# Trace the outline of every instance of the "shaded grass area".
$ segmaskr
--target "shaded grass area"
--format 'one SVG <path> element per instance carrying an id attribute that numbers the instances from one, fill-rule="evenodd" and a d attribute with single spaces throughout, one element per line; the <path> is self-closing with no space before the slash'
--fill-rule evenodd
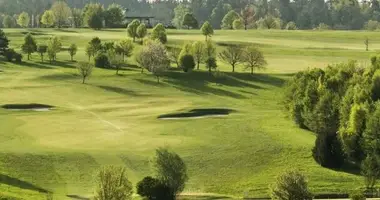
<path id="1" fill-rule="evenodd" d="M 187 112 L 177 113 L 170 114 L 166 114 L 158 116 L 158 119 L 162 119 L 179 118 L 189 118 L 198 117 L 217 116 L 226 116 L 230 114 L 231 113 L 235 112 L 235 110 L 219 108 L 205 108 L 203 109 L 193 109 Z"/>
<path id="2" fill-rule="evenodd" d="M 1 106 L 2 108 L 7 109 L 47 109 L 54 108 L 54 106 L 42 104 L 35 103 L 32 103 L 28 104 L 8 104 Z"/>

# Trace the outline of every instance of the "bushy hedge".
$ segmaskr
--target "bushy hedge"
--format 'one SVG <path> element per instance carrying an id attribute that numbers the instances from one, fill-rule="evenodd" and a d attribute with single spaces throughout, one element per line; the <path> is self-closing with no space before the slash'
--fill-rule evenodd
<path id="1" fill-rule="evenodd" d="M 321 69 L 311 69 L 297 73 L 287 84 L 284 103 L 292 118 L 300 127 L 310 130 L 319 135 L 313 153 L 315 160 L 323 166 L 336 168 L 342 165 L 341 158 L 342 154 L 338 152 L 343 151 L 345 156 L 352 161 L 361 162 L 368 152 L 380 152 L 373 143 L 380 144 L 380 136 L 373 127 L 380 127 L 380 120 L 371 123 L 370 118 L 380 106 L 375 106 L 380 99 L 380 57 L 375 56 L 371 58 L 371 66 L 365 68 L 358 65 L 355 61 L 329 66 L 323 70 Z"/>

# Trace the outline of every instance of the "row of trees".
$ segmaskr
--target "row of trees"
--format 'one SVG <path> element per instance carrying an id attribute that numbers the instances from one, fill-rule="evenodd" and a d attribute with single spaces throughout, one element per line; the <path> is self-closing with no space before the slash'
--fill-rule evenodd
<path id="1" fill-rule="evenodd" d="M 372 23 L 380 21 L 380 4 L 378 0 L 363 1 L 353 0 L 338 0 L 334 1 L 314 0 L 302 0 L 298 1 L 280 0 L 260 0 L 256 1 L 252 0 L 199 0 L 177 1 L 173 0 L 155 1 L 140 1 L 136 0 L 124 1 L 105 0 L 97 2 L 100 4 L 85 4 L 88 2 L 83 0 L 75 1 L 69 0 L 65 1 L 37 0 L 25 1 L 27 0 L 14 1 L 0 0 L 0 17 L 6 19 L 1 21 L 16 22 L 20 14 L 24 12 L 33 18 L 29 24 L 33 27 L 37 26 L 47 11 L 50 18 L 44 18 L 54 22 L 57 27 L 64 25 L 62 24 L 78 27 L 95 25 L 94 28 L 104 27 L 118 27 L 122 26 L 124 22 L 123 18 L 127 15 L 134 16 L 149 16 L 153 15 L 158 21 L 166 25 L 172 24 L 178 28 L 198 27 L 196 21 L 200 24 L 206 21 L 210 21 L 214 28 L 232 28 L 233 18 L 238 19 L 236 28 L 242 23 L 244 28 L 268 27 L 266 21 L 275 21 L 276 25 L 270 28 L 278 28 L 297 27 L 301 29 L 323 28 L 330 27 L 336 29 L 360 29 Z M 90 22 L 97 21 L 96 25 Z M 3 23 L 9 27 L 9 23 Z M 19 23 L 23 26 L 27 23 Z M 50 26 L 51 22 L 46 24 Z"/>
<path id="2" fill-rule="evenodd" d="M 295 122 L 301 127 L 308 129 L 316 133 L 317 137 L 313 153 L 315 160 L 324 167 L 335 168 L 341 168 L 346 161 L 355 163 L 361 167 L 363 175 L 366 177 L 367 188 L 372 188 L 380 176 L 380 135 L 379 131 L 380 123 L 380 56 L 375 56 L 371 58 L 371 66 L 365 68 L 360 66 L 354 61 L 333 66 L 329 66 L 325 69 L 313 69 L 301 72 L 295 75 L 288 84 L 285 97 L 285 104 Z"/>

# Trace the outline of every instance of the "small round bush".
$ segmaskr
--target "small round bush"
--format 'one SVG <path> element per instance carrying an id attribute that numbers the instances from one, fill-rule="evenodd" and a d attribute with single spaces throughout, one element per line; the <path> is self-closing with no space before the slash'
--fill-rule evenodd
<path id="1" fill-rule="evenodd" d="M 147 177 L 146 177 L 137 184 L 137 194 L 138 194 L 148 200 L 160 200 L 162 199 L 169 200 L 173 198 L 169 195 L 171 194 L 170 188 L 165 185 L 158 180 L 158 179 L 149 176 Z"/>
<path id="2" fill-rule="evenodd" d="M 298 29 L 295 22 L 291 21 L 288 23 L 287 24 L 285 28 L 287 30 L 297 30 Z"/>
<path id="3" fill-rule="evenodd" d="M 349 196 L 351 200 L 366 200 L 366 198 L 363 193 L 364 192 L 359 191 L 355 191 L 353 192 L 349 195 Z"/>
<path id="4" fill-rule="evenodd" d="M 209 69 L 210 73 L 212 69 L 216 69 L 217 67 L 217 63 L 216 58 L 212 57 L 208 57 L 210 58 L 207 58 L 205 62 L 206 63 L 206 67 Z"/>
<path id="5" fill-rule="evenodd" d="M 188 54 L 186 54 L 182 56 L 179 61 L 180 61 L 180 65 L 185 73 L 186 72 L 187 72 L 193 69 L 194 69 L 196 64 L 193 56 Z"/>
<path id="6" fill-rule="evenodd" d="M 22 57 L 23 58 L 22 54 L 18 53 L 15 53 L 14 56 L 15 61 L 19 63 L 23 62 L 22 61 Z"/>
<path id="7" fill-rule="evenodd" d="M 12 49 L 7 49 L 9 50 L 5 51 L 5 58 L 8 60 L 6 61 L 12 62 L 14 58 L 14 55 L 17 53 Z"/>
<path id="8" fill-rule="evenodd" d="M 102 68 L 109 68 L 110 66 L 109 60 L 107 56 L 103 54 L 98 54 L 95 58 L 95 67 Z"/>

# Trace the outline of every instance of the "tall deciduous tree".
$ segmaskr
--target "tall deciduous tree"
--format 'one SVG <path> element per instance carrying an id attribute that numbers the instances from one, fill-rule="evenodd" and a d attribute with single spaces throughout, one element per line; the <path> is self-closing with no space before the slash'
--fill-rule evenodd
<path id="1" fill-rule="evenodd" d="M 198 42 L 194 42 L 192 46 L 192 53 L 194 57 L 194 59 L 197 65 L 197 70 L 199 70 L 199 67 L 201 63 L 205 61 L 206 58 L 205 45 L 203 42 L 197 41 Z"/>
<path id="2" fill-rule="evenodd" d="M 242 48 L 240 46 L 236 45 L 230 45 L 226 47 L 227 48 L 220 53 L 219 54 L 219 58 L 223 61 L 231 65 L 232 67 L 232 72 L 235 72 L 235 68 L 239 63 L 243 62 L 243 58 L 244 52 Z"/>
<path id="3" fill-rule="evenodd" d="M 41 19 L 41 23 L 45 25 L 47 27 L 52 27 L 54 24 L 56 20 L 55 21 L 55 16 L 53 12 L 50 10 L 46 10 L 43 15 Z"/>
<path id="4" fill-rule="evenodd" d="M 184 17 L 182 24 L 182 26 L 184 26 L 188 28 L 188 29 L 192 28 L 195 29 L 193 28 L 198 28 L 198 22 L 197 20 L 192 13 L 187 13 Z"/>
<path id="5" fill-rule="evenodd" d="M 137 34 L 137 30 L 140 24 L 141 23 L 137 20 L 133 20 L 132 22 L 128 24 L 127 31 L 129 37 L 133 38 L 133 42 L 135 42 L 136 37 L 138 36 Z"/>
<path id="6" fill-rule="evenodd" d="M 68 49 L 68 52 L 71 58 L 71 61 L 73 61 L 73 58 L 76 54 L 78 49 L 76 44 L 71 44 Z"/>
<path id="7" fill-rule="evenodd" d="M 145 38 L 147 34 L 147 28 L 145 24 L 146 23 L 142 23 L 138 26 L 137 31 L 137 36 L 140 40 L 141 39 L 142 42 L 143 38 Z"/>
<path id="8" fill-rule="evenodd" d="M 130 57 L 132 54 L 134 49 L 134 45 L 132 41 L 129 39 L 124 39 L 126 40 L 122 40 L 116 44 L 116 48 L 115 49 L 117 54 L 123 55 L 122 56 L 122 60 L 125 61 L 125 57 Z"/>
<path id="9" fill-rule="evenodd" d="M 37 49 L 37 45 L 34 38 L 33 37 L 29 32 L 24 38 L 24 42 L 21 48 L 23 52 L 27 54 L 28 56 L 28 60 L 30 60 L 30 55 L 36 51 Z"/>
<path id="10" fill-rule="evenodd" d="M 73 8 L 71 12 L 72 12 L 72 23 L 73 27 L 78 28 L 82 27 L 83 25 L 83 21 L 82 10 L 77 8 Z"/>
<path id="11" fill-rule="evenodd" d="M 13 28 L 15 24 L 14 25 L 14 20 L 11 16 L 8 15 L 4 16 L 3 21 L 3 23 L 2 21 L 4 28 Z"/>
<path id="12" fill-rule="evenodd" d="M 41 62 L 44 62 L 44 55 L 47 51 L 48 47 L 47 45 L 38 45 L 37 50 L 37 51 L 39 54 L 41 58 Z"/>
<path id="13" fill-rule="evenodd" d="M 121 27 L 124 19 L 124 12 L 122 6 L 114 3 L 110 5 L 109 6 L 105 12 L 105 23 L 108 28 L 116 28 Z"/>
<path id="14" fill-rule="evenodd" d="M 185 15 L 188 13 L 190 13 L 190 9 L 184 4 L 178 4 L 178 5 L 174 10 L 174 17 L 172 21 L 172 22 L 176 28 L 182 28 L 183 23 Z"/>
<path id="15" fill-rule="evenodd" d="M 175 153 L 163 148 L 156 149 L 156 156 L 154 162 L 155 173 L 157 178 L 171 189 L 173 198 L 174 200 L 178 193 L 182 192 L 188 179 L 187 169 L 186 165 L 182 159 L 179 155 Z"/>
<path id="16" fill-rule="evenodd" d="M 242 9 L 240 14 L 241 16 L 242 21 L 244 25 L 244 29 L 247 30 L 249 25 L 252 25 L 250 24 L 254 23 L 255 11 L 255 9 L 253 5 L 245 5 L 247 6 L 243 9 Z"/>
<path id="17" fill-rule="evenodd" d="M 202 26 L 201 29 L 203 35 L 205 36 L 207 42 L 209 36 L 210 38 L 214 33 L 213 27 L 211 25 L 207 20 Z"/>
<path id="18" fill-rule="evenodd" d="M 179 59 L 182 49 L 180 48 L 175 47 L 172 47 L 168 48 L 168 50 L 170 52 L 168 52 L 170 60 L 173 64 L 174 62 L 178 68 L 180 67 L 179 63 Z"/>
<path id="19" fill-rule="evenodd" d="M 221 27 L 224 29 L 233 29 L 233 24 L 234 20 L 239 19 L 239 17 L 238 13 L 237 13 L 233 10 L 232 10 L 228 12 L 224 17 L 222 21 Z"/>
<path id="20" fill-rule="evenodd" d="M 55 61 L 58 53 L 61 51 L 62 44 L 60 40 L 56 35 L 55 37 L 51 38 L 50 39 L 48 42 L 48 47 L 47 51 L 50 62 Z"/>
<path id="21" fill-rule="evenodd" d="M 151 35 L 151 39 L 154 40 L 158 40 L 162 43 L 165 44 L 167 41 L 167 36 L 165 26 L 164 28 L 163 24 L 160 23 L 156 25 L 153 29 Z"/>
<path id="22" fill-rule="evenodd" d="M 267 63 L 262 52 L 257 48 L 253 46 L 250 46 L 245 49 L 243 56 L 243 58 L 246 68 L 248 68 L 251 70 L 251 74 L 253 74 L 254 69 L 259 69 L 264 68 Z"/>
<path id="23" fill-rule="evenodd" d="M 84 19 L 85 25 L 86 25 L 91 28 L 97 30 L 101 30 L 99 29 L 103 28 L 104 13 L 104 9 L 102 5 L 98 3 L 89 3 L 91 4 L 87 4 L 84 9 Z"/>
<path id="24" fill-rule="evenodd" d="M 229 4 L 225 4 L 224 2 L 226 1 L 222 0 L 219 0 L 216 6 L 212 11 L 211 18 L 211 23 L 213 27 L 217 29 L 220 28 L 221 24 L 221 22 L 223 18 L 229 11 L 233 10 L 231 5 Z"/>
<path id="25" fill-rule="evenodd" d="M 93 64 L 89 62 L 79 62 L 77 68 L 79 73 L 82 78 L 82 84 L 85 84 L 86 79 L 91 76 L 93 67 Z M 101 195 L 101 193 L 98 193 L 98 195 Z M 103 198 L 98 198 L 101 199 Z M 99 184 L 101 184 L 100 182 Z M 104 200 L 106 200 L 105 198 Z"/>
<path id="26" fill-rule="evenodd" d="M 57 1 L 52 5 L 51 10 L 55 17 L 55 22 L 58 28 L 60 28 L 67 23 L 68 19 L 72 16 L 71 10 L 70 8 L 65 1 Z"/>
<path id="27" fill-rule="evenodd" d="M 28 27 L 30 22 L 30 18 L 28 13 L 24 12 L 23 12 L 18 16 L 17 23 L 17 24 L 24 28 Z"/>

